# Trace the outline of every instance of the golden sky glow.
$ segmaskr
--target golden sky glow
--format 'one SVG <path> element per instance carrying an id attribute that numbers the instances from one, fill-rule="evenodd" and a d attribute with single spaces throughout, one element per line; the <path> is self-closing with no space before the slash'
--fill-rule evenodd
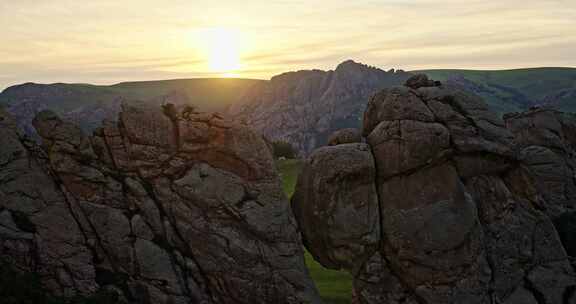
<path id="1" fill-rule="evenodd" d="M 330 0 L 245 0 L 241 1 L 221 0 L 108 0 L 88 1 L 66 0 L 0 0 L 0 89 L 9 85 L 28 81 L 110 83 L 131 80 L 202 77 L 229 77 L 268 78 L 283 71 L 313 68 L 331 69 L 342 60 L 351 59 L 386 69 L 467 68 L 492 69 L 544 66 L 576 66 L 576 0 L 501 0 L 497 1 L 461 0 Z"/>

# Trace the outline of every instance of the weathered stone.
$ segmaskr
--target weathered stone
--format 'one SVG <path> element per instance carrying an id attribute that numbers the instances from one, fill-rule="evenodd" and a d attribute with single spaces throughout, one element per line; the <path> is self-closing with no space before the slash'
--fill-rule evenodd
<path id="1" fill-rule="evenodd" d="M 352 271 L 361 264 L 363 260 L 371 256 L 378 246 L 380 235 L 378 201 L 374 182 L 375 176 L 374 161 L 367 144 L 344 144 L 336 146 L 323 147 L 314 152 L 306 163 L 299 177 L 297 189 L 292 199 L 293 210 L 302 230 L 304 243 L 319 262 L 326 267 L 337 269 L 345 268 Z"/>
<path id="2" fill-rule="evenodd" d="M 424 74 L 418 74 L 414 76 L 413 76 L 406 81 L 405 86 L 413 89 L 417 89 L 423 87 L 432 87 L 439 86 L 442 84 L 438 81 L 435 81 L 428 79 L 428 76 Z"/>
<path id="3" fill-rule="evenodd" d="M 342 144 L 356 143 L 360 143 L 362 140 L 360 133 L 357 129 L 352 128 L 348 128 L 346 129 L 342 129 L 335 132 L 329 137 L 328 141 L 328 145 L 331 146 Z"/>
<path id="4" fill-rule="evenodd" d="M 308 249 L 317 260 L 328 265 L 331 260 L 324 254 L 338 249 L 327 250 L 328 239 L 346 229 L 352 230 L 347 223 L 336 221 L 328 206 L 346 206 L 367 195 L 366 189 L 376 188 L 379 211 L 377 218 L 381 228 L 378 249 L 368 259 L 345 255 L 336 263 L 354 274 L 354 303 L 479 303 L 571 303 L 576 284 L 576 277 L 552 221 L 542 210 L 547 210 L 551 202 L 539 195 L 539 189 L 549 184 L 546 195 L 559 202 L 566 197 L 565 185 L 572 182 L 571 167 L 565 163 L 573 143 L 568 144 L 562 131 L 574 129 L 575 124 L 559 123 L 548 117 L 541 120 L 541 128 L 556 129 L 523 141 L 531 143 L 518 154 L 513 135 L 479 97 L 430 81 L 425 77 L 417 77 L 407 82 L 410 87 L 386 89 L 371 99 L 365 112 L 363 132 L 373 156 L 375 177 L 366 180 L 374 184 L 355 185 L 349 182 L 365 176 L 340 166 L 350 153 L 339 146 L 322 148 L 313 153 L 299 178 L 293 203 Z M 362 209 L 348 212 L 347 218 L 363 217 Z M 536 142 L 545 142 L 540 146 L 532 146 Z M 537 171 L 533 179 L 529 171 Z M 356 239 L 347 244 L 356 244 Z"/>
<path id="5" fill-rule="evenodd" d="M 567 212 L 576 211 L 576 138 L 574 134 L 576 123 L 576 116 L 550 110 L 536 109 L 523 113 L 506 115 L 506 122 L 509 128 L 515 135 L 522 162 L 527 165 L 535 179 L 539 191 L 547 202 L 546 211 L 550 216 L 555 217 Z"/>
<path id="6" fill-rule="evenodd" d="M 38 156 L 18 135 L 9 117 L 0 112 L 0 131 L 7 148 L 0 149 L 0 252 L 3 256 L 20 257 L 15 263 L 25 270 L 40 269 L 43 285 L 54 294 L 65 296 L 88 295 L 99 289 L 113 290 L 132 303 L 320 303 L 319 297 L 305 267 L 300 238 L 288 203 L 280 185 L 273 158 L 264 140 L 247 128 L 222 120 L 219 116 L 192 114 L 184 116 L 170 112 L 167 117 L 160 109 L 138 108 L 123 106 L 118 123 L 107 121 L 92 137 L 86 136 L 75 126 L 61 120 L 54 113 L 42 112 L 33 122 L 43 140 L 44 151 L 37 148 Z"/>
<path id="7" fill-rule="evenodd" d="M 418 94 L 426 103 L 432 111 L 438 122 L 443 124 L 449 129 L 454 148 L 463 153 L 488 153 L 505 156 L 509 158 L 513 156 L 512 145 L 513 135 L 505 127 L 503 121 L 492 112 L 480 97 L 459 90 L 449 86 L 440 86 L 417 89 Z"/>
<path id="8" fill-rule="evenodd" d="M 386 89 L 380 92 L 370 99 L 364 114 L 363 127 L 363 136 L 368 136 L 377 125 L 382 121 L 403 120 L 411 120 L 425 122 L 434 122 L 434 115 L 422 100 L 417 96 L 415 91 L 405 87 L 394 87 L 396 88 Z"/>
<path id="9" fill-rule="evenodd" d="M 96 276 L 92 261 L 94 256 L 88 245 L 74 207 L 54 180 L 42 157 L 40 148 L 28 141 L 16 130 L 14 121 L 0 108 L 0 209 L 4 209 L 2 225 L 5 229 L 0 230 L 0 253 L 2 257 L 13 261 L 20 270 L 31 271 L 37 270 L 45 285 L 58 295 L 64 296 L 87 295 L 95 292 L 98 286 L 95 280 Z M 54 121 L 51 115 L 48 120 Z"/>
<path id="10" fill-rule="evenodd" d="M 539 206 L 553 219 L 565 248 L 570 256 L 576 257 L 576 240 L 573 239 L 574 229 L 570 223 L 576 210 L 576 135 L 576 116 L 555 111 L 535 108 L 523 113 L 513 113 L 505 116 L 507 126 L 515 134 L 521 160 L 534 178 L 538 193 L 545 199 Z"/>
<path id="11" fill-rule="evenodd" d="M 450 151 L 449 133 L 443 125 L 436 123 L 428 123 L 412 120 L 382 121 L 369 135 L 367 141 L 372 148 L 377 164 L 378 178 L 385 179 L 400 173 L 416 169 L 443 159 Z"/>

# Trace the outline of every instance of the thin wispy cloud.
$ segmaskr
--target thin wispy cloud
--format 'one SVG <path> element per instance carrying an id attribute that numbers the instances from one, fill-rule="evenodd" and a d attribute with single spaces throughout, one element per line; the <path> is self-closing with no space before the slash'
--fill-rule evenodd
<path id="1" fill-rule="evenodd" d="M 119 81 L 187 77 L 220 76 L 222 71 L 211 71 L 208 62 L 209 52 L 219 51 L 217 46 L 208 47 L 211 38 L 199 35 L 199 31 L 209 28 L 224 28 L 238 33 L 238 55 L 241 68 L 233 73 L 241 77 L 266 78 L 288 70 L 311 68 L 332 69 L 338 61 L 350 58 L 384 68 L 422 69 L 427 68 L 472 68 L 485 69 L 545 66 L 576 66 L 576 2 L 567 0 L 509 0 L 497 1 L 415 0 L 349 1 L 337 0 L 279 1 L 249 0 L 245 1 L 167 0 L 160 2 L 152 0 L 102 0 L 89 2 L 72 0 L 21 0 L 0 2 L 0 27 L 2 31 L 2 43 L 0 47 L 0 89 L 9 85 L 30 81 L 39 82 L 78 82 L 111 83 Z"/>

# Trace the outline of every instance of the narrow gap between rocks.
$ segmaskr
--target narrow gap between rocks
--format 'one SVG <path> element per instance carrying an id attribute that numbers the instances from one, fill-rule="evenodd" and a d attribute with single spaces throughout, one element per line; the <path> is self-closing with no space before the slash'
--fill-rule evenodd
<path id="1" fill-rule="evenodd" d="M 347 304 L 351 303 L 352 297 L 352 276 L 347 271 L 341 270 L 333 270 L 325 268 L 313 258 L 311 254 L 303 247 L 306 265 L 322 299 L 325 304 Z M 289 200 L 294 192 L 297 179 L 303 164 L 303 160 L 296 159 L 277 160 L 277 167 L 283 183 L 283 188 Z"/>

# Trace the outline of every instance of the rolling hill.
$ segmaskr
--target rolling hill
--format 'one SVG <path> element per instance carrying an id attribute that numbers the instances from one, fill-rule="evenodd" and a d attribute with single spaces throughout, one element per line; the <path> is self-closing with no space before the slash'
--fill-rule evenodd
<path id="1" fill-rule="evenodd" d="M 79 124 L 84 130 L 89 131 L 98 126 L 103 119 L 116 117 L 122 103 L 161 104 L 168 101 L 177 105 L 188 104 L 193 105 L 203 111 L 222 111 L 231 104 L 236 102 L 252 85 L 262 82 L 261 80 L 221 78 L 223 79 L 186 79 L 134 82 L 125 82 L 108 86 L 102 86 L 86 84 L 42 84 L 28 83 L 7 88 L 0 95 L 0 106 L 4 106 L 17 120 L 20 127 L 30 134 L 36 134 L 30 123 L 35 114 L 49 108 L 65 118 Z"/>
<path id="2" fill-rule="evenodd" d="M 512 112 L 526 109 L 532 106 L 549 106 L 559 110 L 571 112 L 576 111 L 576 68 L 532 68 L 530 69 L 522 69 L 491 71 L 467 70 L 431 70 L 413 71 L 417 73 L 423 73 L 436 80 L 449 82 L 460 85 L 469 90 L 483 97 L 494 110 L 500 113 Z"/>

